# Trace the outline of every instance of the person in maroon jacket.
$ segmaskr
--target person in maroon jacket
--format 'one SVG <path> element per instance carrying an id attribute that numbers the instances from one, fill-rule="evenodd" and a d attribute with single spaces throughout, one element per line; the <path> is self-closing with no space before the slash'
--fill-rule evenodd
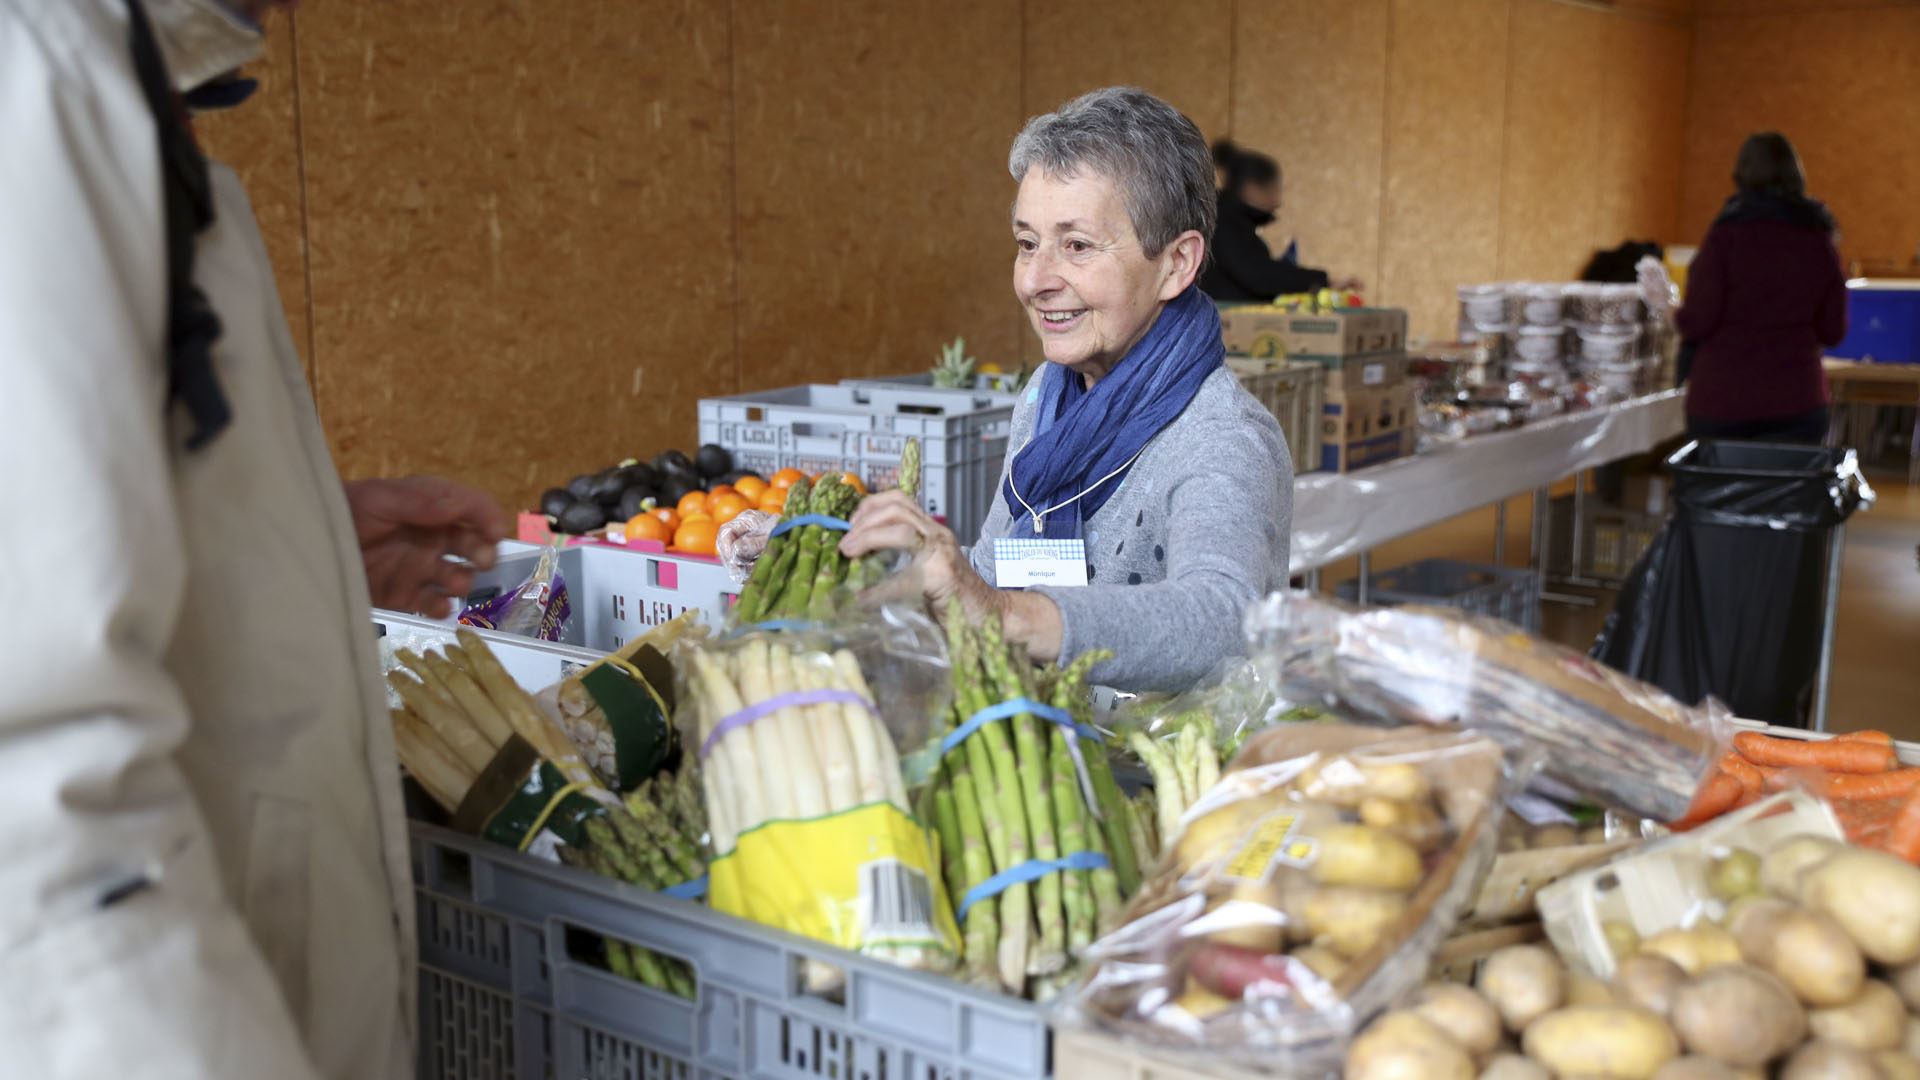
<path id="1" fill-rule="evenodd" d="M 1827 433 L 1829 396 L 1821 361 L 1823 347 L 1839 343 L 1847 332 L 1847 293 L 1831 215 L 1819 201 L 1807 197 L 1803 169 L 1791 142 L 1777 132 L 1750 135 L 1739 152 L 1734 177 L 1738 188 L 1710 228 L 1689 269 L 1685 303 L 1675 315 L 1679 331 L 1692 360 L 1680 373 L 1690 383 L 1686 404 L 1689 432 L 1693 437 L 1820 443 Z"/>

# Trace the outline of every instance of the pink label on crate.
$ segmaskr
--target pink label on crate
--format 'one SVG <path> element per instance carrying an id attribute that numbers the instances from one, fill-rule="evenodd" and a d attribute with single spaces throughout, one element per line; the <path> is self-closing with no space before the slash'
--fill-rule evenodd
<path id="1" fill-rule="evenodd" d="M 676 564 L 664 560 L 656 564 L 658 583 L 659 587 L 670 589 L 677 589 L 678 568 Z"/>

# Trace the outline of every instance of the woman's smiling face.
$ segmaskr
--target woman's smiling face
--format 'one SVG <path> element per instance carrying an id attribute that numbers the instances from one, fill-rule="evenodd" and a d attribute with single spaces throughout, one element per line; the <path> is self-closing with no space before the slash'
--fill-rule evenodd
<path id="1" fill-rule="evenodd" d="M 1162 307 L 1185 287 L 1182 274 L 1168 265 L 1172 246 L 1158 257 L 1148 257 L 1135 231 L 1119 187 L 1108 177 L 1086 170 L 1073 177 L 1059 178 L 1034 167 L 1022 178 L 1014 208 L 1013 233 L 1017 249 L 1014 271 L 1014 289 L 1043 345 L 1045 358 L 1095 380 L 1107 373 L 1150 328 Z"/>

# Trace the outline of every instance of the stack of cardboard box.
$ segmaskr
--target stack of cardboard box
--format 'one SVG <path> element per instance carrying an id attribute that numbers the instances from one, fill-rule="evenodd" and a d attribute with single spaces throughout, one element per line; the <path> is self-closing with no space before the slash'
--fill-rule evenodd
<path id="1" fill-rule="evenodd" d="M 1418 429 L 1415 390 L 1408 373 L 1406 310 L 1385 308 L 1339 308 L 1320 313 L 1286 310 L 1266 304 L 1222 307 L 1223 340 L 1230 355 L 1318 361 L 1327 373 L 1321 430 L 1321 469 L 1345 472 L 1413 454 Z"/>

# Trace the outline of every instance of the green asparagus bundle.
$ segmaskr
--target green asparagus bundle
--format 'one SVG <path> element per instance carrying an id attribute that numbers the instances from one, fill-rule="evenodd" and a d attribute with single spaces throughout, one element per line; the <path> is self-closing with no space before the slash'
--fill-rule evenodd
<path id="1" fill-rule="evenodd" d="M 1126 743 L 1147 768 L 1154 782 L 1149 804 L 1143 807 L 1143 815 L 1153 820 L 1155 838 L 1163 844 L 1176 836 L 1184 813 L 1218 782 L 1225 761 L 1218 746 L 1218 734 L 1214 716 L 1205 709 L 1194 709 L 1163 717 L 1154 734 L 1138 730 L 1129 733 Z M 1158 844 L 1149 849 L 1157 856 Z"/>
<path id="2" fill-rule="evenodd" d="M 733 617 L 736 625 L 749 625 L 780 619 L 824 619 L 831 615 L 837 592 L 844 586 L 858 592 L 878 584 L 886 576 L 887 556 L 878 554 L 850 561 L 839 553 L 840 531 L 822 525 L 807 525 L 770 538 L 736 604 Z M 856 487 L 829 473 L 810 486 L 804 480 L 790 488 L 781 514 L 784 523 L 813 514 L 849 520 L 864 497 Z M 908 439 L 903 449 L 897 482 L 900 491 L 917 500 L 921 489 L 921 448 L 917 439 Z"/>
<path id="3" fill-rule="evenodd" d="M 562 861 L 657 892 L 693 881 L 705 875 L 707 854 L 706 821 L 697 797 L 700 783 L 697 770 L 689 756 L 675 773 L 662 772 L 642 783 L 625 797 L 625 810 L 615 810 L 586 824 L 584 846 L 560 848 Z M 616 974 L 692 1000 L 695 987 L 691 971 L 683 962 L 609 936 L 603 939 L 608 966 Z"/>
<path id="4" fill-rule="evenodd" d="M 1085 741 L 1078 746 L 1088 782 L 1061 725 L 1024 712 L 983 723 L 946 754 L 927 800 L 941 845 L 949 894 L 957 903 L 993 877 L 1028 863 L 1068 861 L 1028 882 L 1019 881 L 965 906 L 962 928 L 964 977 L 971 983 L 1018 992 L 1062 985 L 1066 974 L 1097 938 L 1117 926 L 1124 896 L 1139 885 L 1138 861 L 1123 797 L 1111 774 L 1103 747 Z M 947 627 L 955 690 L 954 729 L 996 704 L 1024 699 L 1048 705 L 1078 719 L 1087 709 L 1087 679 L 1092 667 L 1112 654 L 1092 652 L 1064 669 L 1035 670 L 1021 649 L 1006 642 L 996 617 L 972 628 L 955 601 L 949 605 Z M 1090 853 L 1105 857 L 1106 865 L 1088 869 L 1075 858 Z"/>

